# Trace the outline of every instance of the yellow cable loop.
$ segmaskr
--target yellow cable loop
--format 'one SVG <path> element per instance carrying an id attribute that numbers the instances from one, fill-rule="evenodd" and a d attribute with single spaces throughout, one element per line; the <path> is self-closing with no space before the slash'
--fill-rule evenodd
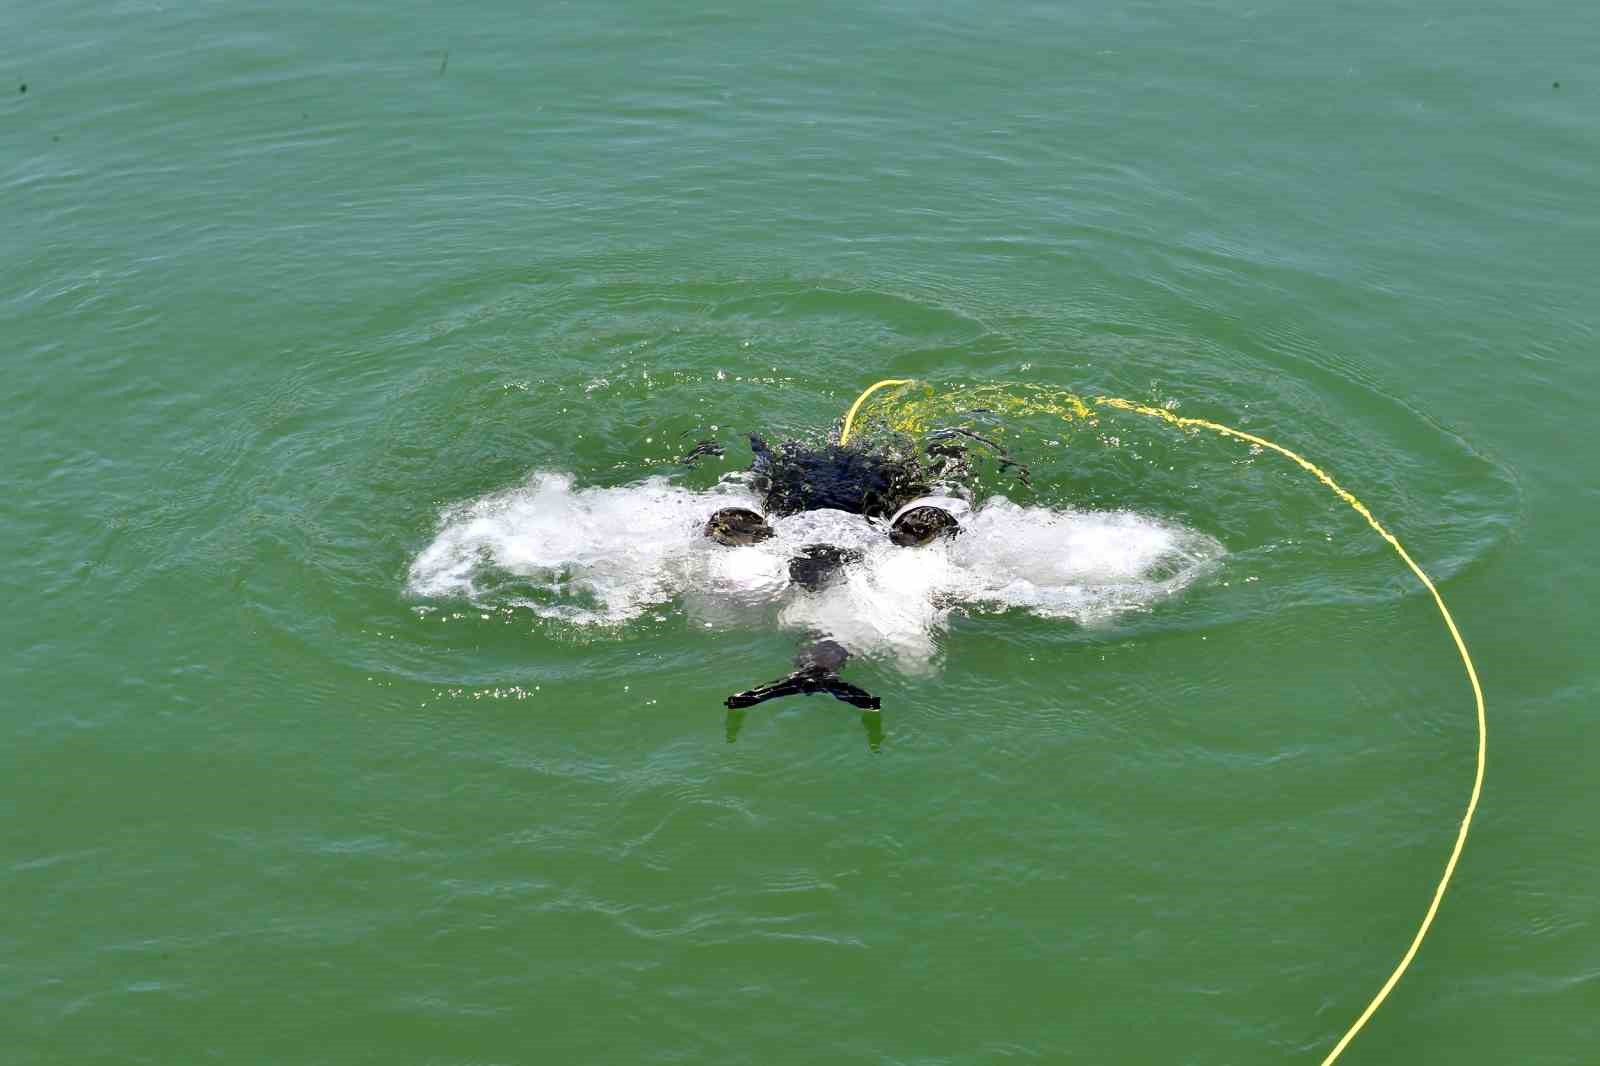
<path id="1" fill-rule="evenodd" d="M 1478 739 L 1474 781 L 1456 839 L 1421 923 L 1404 954 L 1376 994 L 1320 1064 L 1331 1066 L 1384 1002 L 1413 961 L 1433 923 L 1464 848 L 1481 795 L 1486 766 L 1487 738 L 1485 703 L 1478 675 L 1463 637 L 1438 588 L 1389 530 L 1383 526 L 1365 505 L 1318 466 L 1291 450 L 1265 438 L 1208 420 L 1176 415 L 1168 410 L 1118 398 L 1101 396 L 1093 399 L 1094 404 L 1156 418 L 1181 428 L 1202 428 L 1279 453 L 1309 472 L 1354 509 L 1394 550 L 1432 596 L 1462 660 L 1474 696 Z M 901 380 L 886 380 L 875 383 L 860 395 L 845 418 L 845 437 L 863 400 L 880 387 L 908 383 Z"/>
<path id="2" fill-rule="evenodd" d="M 875 383 L 862 392 L 849 409 L 845 417 L 839 442 L 842 446 L 848 442 L 855 416 L 863 403 L 872 393 L 881 388 L 906 384 L 910 384 L 913 379 L 885 379 Z"/>

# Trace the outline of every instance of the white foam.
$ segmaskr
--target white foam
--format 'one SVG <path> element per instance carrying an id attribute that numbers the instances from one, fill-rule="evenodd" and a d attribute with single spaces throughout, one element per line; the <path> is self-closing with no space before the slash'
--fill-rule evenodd
<path id="1" fill-rule="evenodd" d="M 540 615 L 585 625 L 624 623 L 663 603 L 679 599 L 698 624 L 724 625 L 770 623 L 829 636 L 861 654 L 891 657 L 909 671 L 929 664 L 951 613 L 1024 609 L 1041 616 L 1094 624 L 1149 607 L 1183 589 L 1225 553 L 1220 543 L 1202 533 L 1134 512 L 1101 512 L 1025 507 L 995 496 L 963 518 L 961 535 L 921 548 L 898 548 L 889 541 L 884 524 L 839 511 L 815 511 L 772 520 L 775 536 L 758 545 L 728 549 L 702 536 L 706 518 L 721 506 L 759 507 L 759 501 L 736 476 L 707 491 L 684 490 L 660 476 L 617 488 L 576 489 L 567 475 L 538 473 L 521 486 L 444 510 L 436 538 L 411 564 L 408 589 L 418 596 L 466 599 L 482 605 L 524 605 Z M 787 562 L 800 547 L 815 542 L 856 550 L 862 557 L 819 594 L 791 584 Z"/>
<path id="2" fill-rule="evenodd" d="M 434 541 L 416 557 L 409 570 L 408 588 L 416 595 L 526 606 L 541 615 L 585 624 L 622 623 L 677 595 L 685 587 L 684 561 L 705 539 L 701 533 L 709 513 L 723 506 L 758 506 L 758 500 L 733 481 L 705 493 L 685 490 L 658 476 L 625 487 L 574 489 L 570 476 L 538 472 L 523 485 L 445 509 Z M 509 576 L 545 595 L 537 599 L 500 591 Z"/>

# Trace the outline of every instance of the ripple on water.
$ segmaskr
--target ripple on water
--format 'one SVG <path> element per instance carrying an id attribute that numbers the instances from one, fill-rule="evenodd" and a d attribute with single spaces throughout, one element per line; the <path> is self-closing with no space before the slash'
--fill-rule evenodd
<path id="1" fill-rule="evenodd" d="M 1298 604 L 1386 600 L 1415 593 L 1384 544 L 1322 486 L 1274 456 L 1130 415 L 1099 411 L 1093 420 L 1003 416 L 976 401 L 952 408 L 949 421 L 995 437 L 1032 470 L 1032 487 L 988 471 L 972 535 L 920 556 L 939 565 L 895 570 L 895 553 L 876 551 L 827 597 L 802 598 L 785 589 L 778 554 L 816 536 L 874 545 L 876 533 L 860 521 L 818 531 L 786 519 L 771 546 L 718 560 L 696 531 L 714 505 L 751 500 L 747 489 L 721 476 L 744 465 L 743 431 L 820 440 L 861 386 L 882 373 L 915 375 L 940 394 L 971 392 L 971 366 L 994 365 L 994 380 L 1056 384 L 1081 395 L 1122 394 L 1264 433 L 1321 460 L 1447 576 L 1503 540 L 1516 499 L 1512 481 L 1460 438 L 1426 422 L 1292 334 L 1194 337 L 1181 315 L 1159 326 L 1066 313 L 1036 314 L 995 292 L 893 279 L 773 276 L 769 270 L 698 275 L 614 254 L 570 264 L 571 270 L 494 270 L 373 311 L 373 341 L 293 368 L 256 398 L 227 444 L 233 460 L 270 448 L 274 463 L 238 471 L 226 498 L 249 502 L 188 552 L 211 567 L 217 553 L 269 545 L 244 588 L 260 617 L 361 670 L 421 672 L 467 684 L 497 684 L 503 670 L 458 675 L 447 654 L 464 628 L 515 656 L 530 613 L 561 641 L 628 641 L 661 624 L 827 628 L 912 670 L 932 659 L 953 616 L 1009 610 L 1079 626 L 1178 617 L 1190 624 L 1269 616 Z M 376 642 L 325 639 L 330 614 L 304 608 L 307 575 L 355 628 L 384 635 Z M 454 626 L 406 626 L 416 597 L 472 604 Z M 687 471 L 674 460 L 708 436 L 729 450 Z M 630 664 L 594 650 L 584 669 L 622 678 Z M 332 446 L 370 438 L 370 449 Z"/>

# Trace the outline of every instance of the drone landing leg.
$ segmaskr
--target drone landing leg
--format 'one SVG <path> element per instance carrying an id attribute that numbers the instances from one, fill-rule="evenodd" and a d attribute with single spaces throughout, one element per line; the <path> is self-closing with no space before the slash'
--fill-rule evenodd
<path id="1" fill-rule="evenodd" d="M 729 709 L 739 709 L 757 705 L 768 700 L 794 695 L 827 693 L 842 701 L 866 710 L 879 710 L 881 700 L 860 688 L 842 680 L 836 674 L 813 667 L 806 667 L 770 683 L 732 695 L 724 701 Z"/>

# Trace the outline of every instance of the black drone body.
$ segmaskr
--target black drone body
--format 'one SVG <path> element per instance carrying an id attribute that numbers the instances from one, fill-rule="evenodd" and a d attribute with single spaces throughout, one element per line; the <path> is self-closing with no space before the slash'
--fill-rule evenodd
<path id="1" fill-rule="evenodd" d="M 960 531 L 958 520 L 943 507 L 921 502 L 931 494 L 932 473 L 920 460 L 863 448 L 830 444 L 817 449 L 789 441 L 775 449 L 759 436 L 751 434 L 753 486 L 762 494 L 764 514 L 781 517 L 813 510 L 832 509 L 880 520 L 890 519 L 889 540 L 899 547 L 919 547 Z M 881 700 L 837 676 L 849 655 L 842 645 L 820 634 L 796 656 L 797 670 L 772 682 L 730 696 L 724 703 L 733 710 L 789 695 L 824 693 L 864 710 L 878 711 Z M 845 566 L 860 560 L 860 553 L 828 544 L 811 544 L 801 547 L 789 562 L 790 579 L 806 594 L 817 594 L 838 577 Z M 756 544 L 774 535 L 764 515 L 746 508 L 723 508 L 709 517 L 704 534 L 719 544 L 732 548 Z"/>

